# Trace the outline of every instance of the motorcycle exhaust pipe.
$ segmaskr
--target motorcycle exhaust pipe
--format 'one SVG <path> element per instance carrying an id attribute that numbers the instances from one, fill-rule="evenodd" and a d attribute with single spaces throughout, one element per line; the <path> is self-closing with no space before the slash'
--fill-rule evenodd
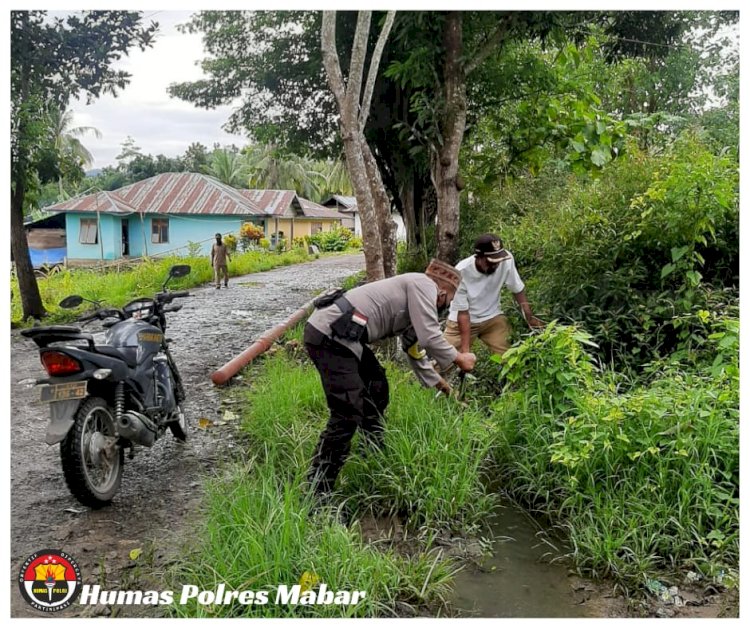
<path id="1" fill-rule="evenodd" d="M 147 417 L 139 413 L 132 411 L 122 413 L 118 421 L 118 432 L 120 436 L 137 444 L 149 447 L 153 445 L 156 439 L 156 432 L 149 427 L 150 422 Z"/>

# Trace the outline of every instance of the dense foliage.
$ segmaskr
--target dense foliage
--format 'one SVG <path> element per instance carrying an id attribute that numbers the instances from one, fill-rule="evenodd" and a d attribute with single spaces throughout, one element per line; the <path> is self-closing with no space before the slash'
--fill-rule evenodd
<path id="1" fill-rule="evenodd" d="M 495 453 L 505 485 L 518 500 L 547 516 L 569 535 L 579 569 L 598 576 L 614 576 L 623 584 L 642 584 L 641 577 L 679 568 L 692 569 L 709 576 L 736 571 L 739 557 L 739 329 L 736 317 L 716 317 L 711 320 L 705 355 L 697 364 L 651 364 L 647 378 L 625 390 L 615 374 L 597 370 L 590 353 L 590 336 L 575 328 L 550 325 L 543 333 L 508 351 L 500 361 L 507 390 L 492 404 L 498 437 Z"/>
<path id="2" fill-rule="evenodd" d="M 493 192 L 468 204 L 464 249 L 470 247 L 470 234 L 496 230 L 513 252 L 520 271 L 529 284 L 529 293 L 537 309 L 546 317 L 581 322 L 600 346 L 603 360 L 632 367 L 679 349 L 693 351 L 701 341 L 700 333 L 710 313 L 722 312 L 736 299 L 739 285 L 739 192 L 736 154 L 731 152 L 714 153 L 701 135 L 686 131 L 665 153 L 654 155 L 631 148 L 631 156 L 612 164 L 599 178 L 579 177 L 549 168 L 538 178 L 523 179 L 501 191 Z"/>

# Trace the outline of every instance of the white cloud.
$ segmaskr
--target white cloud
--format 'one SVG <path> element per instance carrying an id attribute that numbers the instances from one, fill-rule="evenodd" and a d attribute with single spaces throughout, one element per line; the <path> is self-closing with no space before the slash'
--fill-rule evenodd
<path id="1" fill-rule="evenodd" d="M 191 11 L 158 11 L 145 13 L 145 17 L 159 22 L 159 34 L 154 45 L 145 51 L 135 49 L 115 66 L 132 74 L 129 85 L 115 97 L 106 94 L 87 106 L 84 99 L 71 102 L 75 125 L 96 127 L 103 134 L 100 140 L 89 134 L 81 139 L 94 157 L 94 168 L 112 165 L 123 141 L 130 135 L 146 154 L 174 156 L 183 152 L 192 142 L 200 142 L 211 148 L 214 143 L 242 145 L 245 141 L 243 137 L 226 133 L 221 128 L 232 112 L 232 106 L 225 106 L 212 110 L 198 109 L 189 103 L 168 97 L 167 88 L 171 83 L 200 79 L 204 74 L 196 63 L 205 57 L 200 34 L 185 34 L 177 32 L 176 25 L 188 21 Z"/>

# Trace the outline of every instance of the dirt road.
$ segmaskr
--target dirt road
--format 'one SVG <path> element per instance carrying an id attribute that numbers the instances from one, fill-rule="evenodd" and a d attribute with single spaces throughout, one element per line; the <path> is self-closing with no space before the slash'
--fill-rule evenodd
<path id="1" fill-rule="evenodd" d="M 164 544 L 188 537 L 199 510 L 201 481 L 235 446 L 230 430 L 198 430 L 195 425 L 201 416 L 214 421 L 220 418 L 219 394 L 208 379 L 212 371 L 247 346 L 264 330 L 286 318 L 316 291 L 334 285 L 365 266 L 362 254 L 329 258 L 232 279 L 229 289 L 216 290 L 211 286 L 192 289 L 193 297 L 181 300 L 185 307 L 180 312 L 168 315 L 168 337 L 173 338 L 172 349 L 188 390 L 186 413 L 191 431 L 189 443 L 181 445 L 168 434 L 151 449 L 141 449 L 133 460 L 126 460 L 122 487 L 111 506 L 94 512 L 80 505 L 69 493 L 60 469 L 59 446 L 48 447 L 43 441 L 48 420 L 48 409 L 38 401 L 39 391 L 13 386 L 19 380 L 43 375 L 35 345 L 15 331 L 11 334 L 12 433 L 11 438 L 11 582 L 17 581 L 19 567 L 30 553 L 43 549 L 61 549 L 77 559 L 85 583 L 98 583 L 112 589 L 131 580 L 133 564 L 128 555 L 131 549 L 155 546 L 157 555 L 170 549 Z M 41 615 L 27 605 L 14 584 L 11 596 L 11 614 L 15 617 L 33 617 Z M 83 607 L 75 605 L 57 615 L 80 616 Z"/>

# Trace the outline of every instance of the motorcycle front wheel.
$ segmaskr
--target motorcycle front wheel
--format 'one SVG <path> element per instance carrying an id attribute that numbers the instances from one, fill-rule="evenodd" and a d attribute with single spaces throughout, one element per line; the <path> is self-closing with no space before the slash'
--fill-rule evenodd
<path id="1" fill-rule="evenodd" d="M 61 445 L 61 460 L 65 479 L 69 489 L 79 502 L 92 508 L 99 508 L 109 504 L 120 487 L 124 464 L 123 449 L 117 445 L 118 438 L 114 416 L 114 411 L 102 398 L 90 397 L 81 404 L 74 417 L 74 423 Z"/>

